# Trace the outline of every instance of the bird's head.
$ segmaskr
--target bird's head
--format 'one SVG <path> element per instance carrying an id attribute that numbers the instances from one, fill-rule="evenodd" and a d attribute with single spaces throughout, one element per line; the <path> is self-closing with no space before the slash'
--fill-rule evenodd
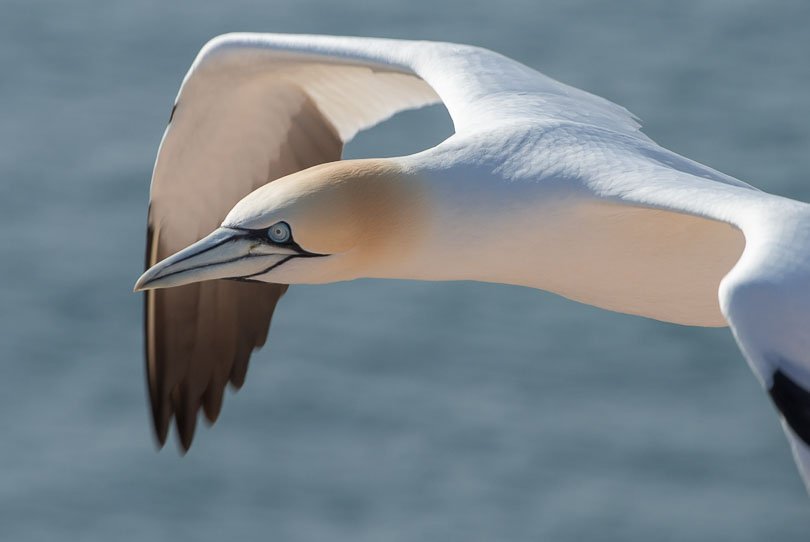
<path id="1" fill-rule="evenodd" d="M 388 160 L 357 160 L 323 164 L 276 180 L 252 192 L 234 206 L 220 227 L 209 235 L 148 269 L 136 283 L 135 290 L 172 287 L 200 281 L 226 278 L 291 284 L 332 282 L 367 276 L 383 276 L 409 255 L 410 250 L 427 231 L 426 201 L 419 178 L 404 171 L 396 162 Z"/>

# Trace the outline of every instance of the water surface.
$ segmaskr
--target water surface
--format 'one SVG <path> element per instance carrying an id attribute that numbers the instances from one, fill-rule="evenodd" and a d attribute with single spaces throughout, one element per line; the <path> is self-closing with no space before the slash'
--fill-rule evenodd
<path id="1" fill-rule="evenodd" d="M 809 505 L 772 409 L 726 330 L 692 329 L 597 310 L 529 289 L 485 284 L 370 281 L 291 289 L 278 308 L 268 347 L 254 357 L 245 389 L 229 398 L 214 430 L 199 429 L 192 452 L 181 459 L 173 443 L 157 454 L 148 425 L 141 354 L 141 299 L 130 290 L 141 269 L 145 213 L 152 162 L 179 83 L 197 50 L 208 38 L 226 31 L 281 31 L 409 37 L 470 42 L 499 50 L 555 77 L 618 101 L 643 118 L 649 136 L 681 153 L 779 194 L 810 201 L 810 61 L 810 3 L 762 1 L 602 2 L 595 0 L 484 2 L 480 1 L 204 2 L 30 2 L 3 0 L 0 22 L 0 274 L 1 364 L 0 539 L 17 541 L 68 540 L 270 539 L 277 541 L 671 540 L 806 541 L 810 530 Z M 450 132 L 449 120 L 441 107 L 403 115 L 349 145 L 347 156 L 397 155 L 439 141 Z"/>

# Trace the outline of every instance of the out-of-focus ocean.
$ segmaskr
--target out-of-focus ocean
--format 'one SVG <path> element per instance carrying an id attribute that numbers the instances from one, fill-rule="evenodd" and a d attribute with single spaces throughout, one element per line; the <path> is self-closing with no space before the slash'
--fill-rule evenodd
<path id="1" fill-rule="evenodd" d="M 810 538 L 810 506 L 770 402 L 742 359 L 728 330 L 687 328 L 601 311 L 534 290 L 488 284 L 367 281 L 291 289 L 279 306 L 267 347 L 254 356 L 244 390 L 227 398 L 221 418 L 213 430 L 199 429 L 192 452 L 181 458 L 173 442 L 157 454 L 149 426 L 142 365 L 141 298 L 130 291 L 142 268 L 144 222 L 152 163 L 179 83 L 199 48 L 213 35 L 236 30 L 371 35 L 469 42 L 495 49 L 561 80 L 617 101 L 641 117 L 647 134 L 669 148 L 775 193 L 810 201 L 810 2 L 769 0 L 664 2 L 417 0 L 134 2 L 3 0 L 0 10 L 0 345 L 0 539 L 11 541 L 63 540 L 484 541 L 550 540 L 693 541 L 713 540 L 803 542 Z M 401 116 L 357 138 L 346 150 L 349 157 L 393 155 L 415 151 L 449 136 L 450 122 L 443 109 L 435 107 Z"/>

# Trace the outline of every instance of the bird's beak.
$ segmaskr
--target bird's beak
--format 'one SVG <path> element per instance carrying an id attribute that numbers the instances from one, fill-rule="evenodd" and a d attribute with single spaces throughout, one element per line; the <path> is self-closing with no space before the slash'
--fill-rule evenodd
<path id="1" fill-rule="evenodd" d="M 149 269 L 139 278 L 134 287 L 135 291 L 172 287 L 208 280 L 228 278 L 248 278 L 265 273 L 282 262 L 296 255 L 294 250 L 264 243 L 246 231 L 223 227 L 216 230 L 206 237 L 155 265 Z"/>

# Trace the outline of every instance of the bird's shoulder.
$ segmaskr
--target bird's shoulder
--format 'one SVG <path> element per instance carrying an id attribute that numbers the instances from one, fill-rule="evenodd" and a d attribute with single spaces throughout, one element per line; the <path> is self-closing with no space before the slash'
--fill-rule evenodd
<path id="1" fill-rule="evenodd" d="M 754 212 L 749 212 L 750 217 L 744 227 L 746 245 L 741 258 L 723 280 L 719 289 L 721 308 L 755 371 L 766 385 L 777 370 L 788 371 L 805 389 L 810 389 L 810 330 L 807 324 L 810 319 L 810 205 L 784 198 L 769 196 L 769 204 Z"/>

